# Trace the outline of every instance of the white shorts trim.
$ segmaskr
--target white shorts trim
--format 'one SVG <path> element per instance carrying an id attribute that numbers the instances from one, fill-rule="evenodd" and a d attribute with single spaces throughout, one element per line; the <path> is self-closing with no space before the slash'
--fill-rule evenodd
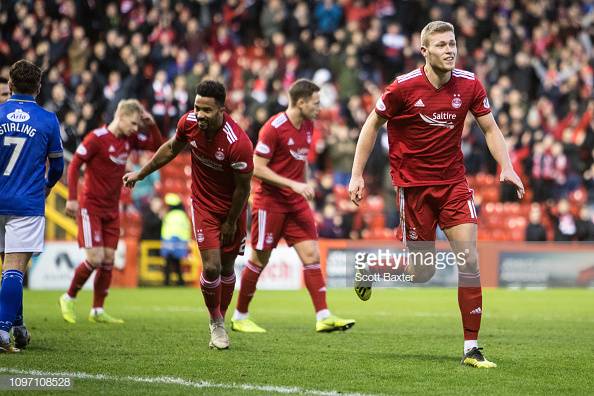
<path id="1" fill-rule="evenodd" d="M 45 216 L 20 216 L 0 215 L 0 251 L 7 253 L 42 253 L 44 246 Z"/>
<path id="2" fill-rule="evenodd" d="M 83 234 L 84 248 L 92 248 L 93 246 L 92 238 L 92 234 L 90 218 L 88 212 L 87 208 L 81 208 L 81 215 Z"/>
<path id="3" fill-rule="evenodd" d="M 266 229 L 266 211 L 262 209 L 258 209 L 258 239 L 256 247 L 257 250 L 263 250 L 264 248 L 264 244 Z"/>

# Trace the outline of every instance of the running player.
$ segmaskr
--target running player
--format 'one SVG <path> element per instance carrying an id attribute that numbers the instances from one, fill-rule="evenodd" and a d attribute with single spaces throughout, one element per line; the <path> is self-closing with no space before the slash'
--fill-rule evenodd
<path id="1" fill-rule="evenodd" d="M 380 127 L 388 121 L 389 157 L 393 184 L 398 188 L 404 240 L 413 249 L 420 244 L 434 243 L 437 223 L 443 229 L 455 254 L 464 253 L 465 261 L 458 268 L 459 279 L 458 298 L 464 333 L 464 364 L 481 368 L 489 368 L 497 366 L 483 357 L 477 341 L 482 315 L 482 295 L 478 260 L 476 252 L 477 220 L 472 193 L 466 181 L 461 146 L 461 138 L 464 121 L 470 110 L 484 133 L 489 150 L 501 167 L 500 181 L 515 184 L 519 199 L 525 194 L 522 182 L 512 167 L 503 136 L 493 117 L 485 90 L 473 73 L 455 68 L 457 50 L 454 29 L 451 23 L 436 21 L 428 24 L 421 32 L 421 52 L 426 61 L 426 65 L 399 77 L 387 87 L 363 126 L 357 146 L 349 189 L 352 201 L 357 204 L 361 201 L 364 187 L 363 171 Z M 433 275 L 436 267 L 413 262 L 406 267 L 405 272 L 413 276 L 414 282 L 427 282 Z M 369 288 L 359 288 L 358 293 L 363 300 L 368 298 Z"/>

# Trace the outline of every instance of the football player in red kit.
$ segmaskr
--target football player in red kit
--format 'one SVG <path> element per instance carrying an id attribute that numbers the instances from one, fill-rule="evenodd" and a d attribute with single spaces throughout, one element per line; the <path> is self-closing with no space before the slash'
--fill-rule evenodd
<path id="1" fill-rule="evenodd" d="M 110 286 L 115 253 L 120 235 L 119 202 L 122 185 L 121 179 L 125 172 L 128 156 L 132 150 L 155 150 L 163 143 L 160 131 L 153 118 L 135 98 L 119 101 L 113 122 L 89 133 L 78 147 L 68 169 L 68 199 L 65 210 L 67 215 L 77 218 L 78 226 L 78 242 L 80 247 L 85 249 L 86 258 L 76 269 L 68 291 L 59 300 L 63 318 L 70 323 L 76 323 L 74 305 L 77 294 L 95 270 L 93 305 L 89 318 L 91 322 L 106 323 L 123 323 L 123 320 L 112 317 L 105 312 L 103 306 Z M 86 166 L 82 191 L 78 194 L 79 172 L 84 163 Z M 150 133 L 138 132 L 142 130 Z"/>
<path id="2" fill-rule="evenodd" d="M 343 319 L 331 314 L 326 304 L 326 284 L 321 270 L 317 231 L 313 212 L 308 203 L 314 196 L 314 190 L 307 184 L 306 177 L 307 159 L 313 132 L 313 121 L 319 113 L 319 87 L 309 80 L 300 79 L 289 88 L 289 97 L 290 103 L 288 109 L 271 117 L 260 130 L 254 157 L 254 172 L 256 183 L 253 201 L 251 237 L 252 255 L 242 273 L 241 284 L 237 306 L 232 319 L 232 330 L 251 333 L 261 333 L 266 331 L 248 318 L 248 306 L 256 290 L 256 285 L 261 272 L 268 263 L 271 253 L 281 238 L 285 238 L 288 245 L 294 247 L 303 264 L 303 275 L 305 283 L 312 300 L 316 314 L 316 332 L 329 332 L 337 330 L 347 330 L 356 323 L 351 319 Z"/>
<path id="3" fill-rule="evenodd" d="M 461 146 L 461 138 L 464 121 L 470 110 L 483 131 L 490 151 L 501 168 L 500 181 L 516 185 L 518 197 L 522 198 L 524 191 L 522 183 L 512 166 L 503 136 L 494 119 L 485 90 L 473 73 L 455 68 L 457 50 L 454 29 L 450 23 L 436 21 L 428 24 L 421 32 L 421 52 L 426 61 L 425 65 L 395 79 L 386 89 L 363 126 L 357 146 L 349 189 L 352 201 L 357 204 L 361 201 L 364 187 L 363 171 L 377 136 L 378 129 L 387 122 L 390 167 L 393 183 L 398 189 L 404 242 L 412 249 L 424 242 L 433 246 L 437 224 L 444 231 L 454 252 L 464 258 L 458 266 L 459 285 L 458 298 L 462 319 L 464 338 L 464 355 L 461 363 L 480 368 L 489 368 L 497 366 L 483 357 L 477 342 L 483 308 L 478 259 L 476 251 L 477 219 L 472 193 L 466 181 Z M 436 267 L 413 261 L 403 270 L 412 277 L 414 282 L 427 282 L 433 275 Z M 361 299 L 368 299 L 371 288 L 364 287 L 356 290 Z"/>
<path id="4" fill-rule="evenodd" d="M 163 145 L 148 163 L 138 171 L 126 174 L 123 179 L 126 186 L 133 187 L 135 183 L 166 164 L 189 145 L 192 156 L 192 218 L 194 233 L 201 255 L 203 266 L 200 282 L 203 296 L 210 315 L 210 348 L 225 349 L 229 347 L 229 338 L 224 326 L 224 316 L 232 298 L 235 284 L 234 263 L 238 254 L 243 255 L 246 241 L 247 204 L 253 167 L 253 148 L 248 136 L 231 118 L 225 111 L 226 92 L 223 85 L 214 81 L 206 80 L 197 85 L 194 109 L 182 116 L 178 123 L 176 135 Z"/>

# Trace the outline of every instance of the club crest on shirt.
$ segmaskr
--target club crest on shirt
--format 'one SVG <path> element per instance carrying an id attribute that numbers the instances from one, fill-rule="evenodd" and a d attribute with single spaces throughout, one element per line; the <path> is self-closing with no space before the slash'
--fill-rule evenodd
<path id="1" fill-rule="evenodd" d="M 408 239 L 411 240 L 416 240 L 418 239 L 418 235 L 415 229 L 413 228 L 412 227 L 409 231 L 408 235 Z"/>
<path id="2" fill-rule="evenodd" d="M 200 230 L 197 230 L 196 237 L 198 243 L 200 243 L 204 242 L 205 239 L 204 234 L 202 229 L 198 229 Z"/>
<path id="3" fill-rule="evenodd" d="M 307 144 L 311 144 L 312 138 L 312 133 L 311 131 L 307 131 L 306 134 L 306 138 Z"/>
<path id="4" fill-rule="evenodd" d="M 266 237 L 265 238 L 265 243 L 268 244 L 272 244 L 273 242 L 273 234 L 271 233 L 267 233 Z"/>
<path id="5" fill-rule="evenodd" d="M 225 156 L 223 149 L 219 147 L 215 153 L 214 155 L 216 159 L 220 161 L 224 160 Z"/>
<path id="6" fill-rule="evenodd" d="M 461 107 L 462 105 L 462 101 L 460 97 L 460 94 L 454 94 L 454 98 L 452 100 L 451 104 L 453 108 L 457 109 Z"/>

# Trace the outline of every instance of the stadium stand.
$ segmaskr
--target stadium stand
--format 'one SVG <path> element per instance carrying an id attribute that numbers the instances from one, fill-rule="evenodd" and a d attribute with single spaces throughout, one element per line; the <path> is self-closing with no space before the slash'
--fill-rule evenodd
<path id="1" fill-rule="evenodd" d="M 65 149 L 73 151 L 86 132 L 105 122 L 120 98 L 139 98 L 154 115 L 164 133 L 171 136 L 178 117 L 191 106 L 195 84 L 205 77 L 222 81 L 229 89 L 228 108 L 255 142 L 264 119 L 287 106 L 286 88 L 299 77 L 311 78 L 322 87 L 322 113 L 315 134 L 310 161 L 317 193 L 316 206 L 321 234 L 328 238 L 394 238 L 398 219 L 387 171 L 385 132 L 378 140 L 368 167 L 370 197 L 359 210 L 349 203 L 345 185 L 345 163 L 351 163 L 357 134 L 381 89 L 395 76 L 420 65 L 419 30 L 430 20 L 441 19 L 453 22 L 458 34 L 459 68 L 475 71 L 487 88 L 495 116 L 507 140 L 513 160 L 528 188 L 527 198 L 517 203 L 512 190 L 498 183 L 496 165 L 476 124 L 469 119 L 464 135 L 463 151 L 470 182 L 480 211 L 480 240 L 524 240 L 531 209 L 542 212 L 541 221 L 549 240 L 594 239 L 593 233 L 572 231 L 591 228 L 594 197 L 594 120 L 592 39 L 594 34 L 594 5 L 585 1 L 438 1 L 434 2 L 342 0 L 307 1 L 253 0 L 203 1 L 135 0 L 105 1 L 44 0 L 28 1 L 5 0 L 0 6 L 0 75 L 7 76 L 9 64 L 24 57 L 45 68 L 40 103 L 60 116 Z M 163 169 L 154 194 L 177 193 L 188 197 L 188 154 Z M 125 210 L 126 235 L 141 235 L 141 218 L 135 210 Z"/>

